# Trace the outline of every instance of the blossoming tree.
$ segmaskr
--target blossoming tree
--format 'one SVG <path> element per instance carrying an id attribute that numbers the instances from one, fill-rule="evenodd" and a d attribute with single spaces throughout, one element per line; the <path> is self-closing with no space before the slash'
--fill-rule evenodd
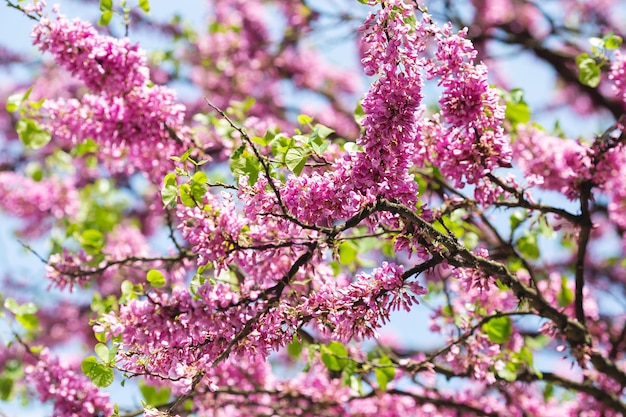
<path id="1" fill-rule="evenodd" d="M 149 17 L 150 2 L 100 0 L 100 26 L 70 18 L 40 1 L 5 0 L 8 12 L 32 26 L 32 43 L 44 54 L 32 82 L 2 85 L 5 111 L 0 117 L 0 208 L 18 219 L 14 244 L 24 246 L 24 261 L 43 262 L 41 276 L 6 275 L 2 288 L 2 348 L 0 352 L 0 399 L 49 402 L 53 416 L 509 416 L 618 416 L 626 414 L 626 133 L 626 53 L 621 49 L 620 2 L 485 0 L 467 2 L 388 0 L 317 2 L 286 0 L 209 0 L 205 27 L 198 31 L 177 17 L 165 23 Z M 506 63 L 510 53 L 535 56 L 534 65 L 559 78 L 554 91 L 546 91 L 539 109 L 531 109 L 513 78 L 521 71 Z M 339 30 L 361 58 L 359 71 L 331 64 L 322 40 L 329 29 Z M 540 116 L 564 110 L 599 129 L 582 136 L 538 123 Z M 417 330 L 408 319 L 393 327 L 399 337 L 380 336 L 396 310 L 406 310 L 410 319 L 428 321 L 430 330 L 418 336 L 436 343 L 405 345 L 402 337 Z M 137 44 L 135 34 L 144 29 L 170 40 L 168 48 L 148 54 Z M 8 70 L 30 62 L 7 45 L 0 64 Z M 178 98 L 173 85 L 190 85 L 193 92 Z"/>

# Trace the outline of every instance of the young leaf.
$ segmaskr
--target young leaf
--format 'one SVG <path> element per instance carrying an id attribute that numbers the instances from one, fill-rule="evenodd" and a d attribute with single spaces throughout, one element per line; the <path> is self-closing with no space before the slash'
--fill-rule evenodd
<path id="1" fill-rule="evenodd" d="M 96 357 L 92 356 L 89 356 L 82 361 L 81 368 L 83 372 L 97 387 L 102 388 L 110 386 L 114 380 L 114 373 L 112 369 L 104 364 L 97 361 Z"/>
<path id="2" fill-rule="evenodd" d="M 95 352 L 102 361 L 108 362 L 109 360 L 109 349 L 106 345 L 102 343 L 98 343 L 95 347 Z"/>
<path id="3" fill-rule="evenodd" d="M 152 287 L 159 288 L 164 286 L 166 282 L 164 275 L 160 271 L 153 269 L 152 269 L 148 271 L 147 276 L 147 280 L 150 284 Z"/>
<path id="4" fill-rule="evenodd" d="M 523 255 L 529 258 L 534 260 L 540 258 L 540 253 L 539 248 L 537 243 L 537 239 L 535 235 L 528 232 L 518 239 L 517 244 L 518 248 Z"/>
<path id="5" fill-rule="evenodd" d="M 11 312 L 16 315 L 33 314 L 37 312 L 37 306 L 30 302 L 22 304 L 17 303 L 14 299 L 10 298 L 6 298 L 4 303 L 4 307 Z"/>
<path id="6" fill-rule="evenodd" d="M 113 1 L 111 0 L 100 0 L 100 6 L 99 4 L 100 10 L 101 11 L 105 11 L 112 10 L 113 6 Z"/>
<path id="7" fill-rule="evenodd" d="M 25 329 L 30 330 L 36 330 L 39 326 L 38 319 L 36 315 L 28 313 L 24 313 L 26 314 L 20 314 L 16 315 L 16 319 Z"/>
<path id="8" fill-rule="evenodd" d="M 310 154 L 309 152 L 302 148 L 290 148 L 287 152 L 285 156 L 285 163 L 290 170 L 295 174 L 299 176 L 305 166 L 307 160 Z"/>
<path id="9" fill-rule="evenodd" d="M 334 130 L 324 125 L 320 124 L 316 124 L 311 135 L 312 138 L 319 138 L 324 139 L 328 137 L 330 135 L 335 132 Z"/>
<path id="10" fill-rule="evenodd" d="M 302 125 L 309 125 L 313 120 L 310 116 L 303 114 L 301 114 L 297 116 L 298 123 Z"/>
<path id="11" fill-rule="evenodd" d="M 88 253 L 94 255 L 99 253 L 104 246 L 105 242 L 103 234 L 99 231 L 94 229 L 88 229 L 83 232 L 79 238 L 79 241 L 84 250 Z"/>
<path id="12" fill-rule="evenodd" d="M 139 6 L 145 13 L 149 13 L 150 9 L 150 4 L 149 0 L 139 0 Z"/>
<path id="13" fill-rule="evenodd" d="M 339 342 L 333 341 L 327 345 L 321 346 L 321 357 L 322 361 L 330 371 L 340 371 L 348 364 L 349 360 L 347 358 L 348 354 L 347 350 L 344 345 Z"/>
<path id="14" fill-rule="evenodd" d="M 171 393 L 171 389 L 168 387 L 162 387 L 158 389 L 156 387 L 149 385 L 144 382 L 140 382 L 139 388 L 146 402 L 146 403 L 157 406 L 164 404 L 169 400 Z"/>
<path id="15" fill-rule="evenodd" d="M 178 193 L 177 187 L 174 185 L 165 185 L 161 190 L 161 195 L 162 201 L 164 206 L 168 206 L 172 207 L 176 204 Z"/>
<path id="16" fill-rule="evenodd" d="M 299 359 L 301 354 L 303 350 L 303 344 L 297 339 L 295 333 L 293 339 L 291 343 L 287 345 L 287 351 L 290 357 L 295 360 Z"/>
<path id="17" fill-rule="evenodd" d="M 206 174 L 202 171 L 198 171 L 192 176 L 190 183 L 191 188 L 190 189 L 191 194 L 194 200 L 199 203 L 203 201 L 205 195 L 208 188 L 207 185 L 208 179 Z"/>
<path id="18" fill-rule="evenodd" d="M 561 281 L 561 289 L 557 296 L 557 300 L 560 307 L 566 307 L 570 305 L 574 300 L 574 295 L 573 291 L 569 288 L 567 278 L 562 276 Z"/>
<path id="19" fill-rule="evenodd" d="M 357 367 L 357 362 L 353 360 L 349 360 L 347 364 L 342 371 L 341 378 L 341 382 L 342 386 L 348 386 L 351 384 L 353 375 L 356 371 Z"/>
<path id="20" fill-rule="evenodd" d="M 358 249 L 354 242 L 350 241 L 343 241 L 339 246 L 339 260 L 342 265 L 349 265 L 353 264 L 356 260 L 358 253 Z"/>
<path id="21" fill-rule="evenodd" d="M 185 183 L 187 184 L 182 184 L 179 188 L 181 201 L 185 206 L 190 207 L 196 207 L 197 204 L 192 193 L 192 189 L 190 183 Z"/>
<path id="22" fill-rule="evenodd" d="M 323 155 L 323 154 L 330 144 L 331 143 L 329 140 L 320 138 L 316 138 L 309 143 L 311 147 L 317 155 Z"/>
<path id="23" fill-rule="evenodd" d="M 524 211 L 520 210 L 513 212 L 510 217 L 510 222 L 511 232 L 514 232 L 519 225 L 520 224 L 526 219 L 526 215 Z"/>
<path id="24" fill-rule="evenodd" d="M 382 391 L 386 391 L 389 382 L 393 381 L 395 374 L 395 368 L 391 367 L 379 367 L 374 370 L 377 382 L 379 386 Z M 378 364 L 382 365 L 393 364 L 389 357 L 385 356 L 378 359 Z"/>
<path id="25" fill-rule="evenodd" d="M 16 130 L 20 139 L 24 144 L 26 146 L 32 149 L 38 149 L 46 145 L 51 139 L 51 134 L 42 128 L 37 121 L 31 119 L 23 118 L 16 123 Z"/>
<path id="26" fill-rule="evenodd" d="M 587 58 L 577 59 L 577 64 L 579 72 L 579 81 L 584 85 L 594 88 L 598 86 L 600 82 L 600 68 L 596 62 L 592 57 Z"/>
<path id="27" fill-rule="evenodd" d="M 615 33 L 611 32 L 610 33 L 604 36 L 603 39 L 604 43 L 604 47 L 607 49 L 612 50 L 616 49 L 620 47 L 623 41 L 622 37 L 614 34 Z"/>
<path id="28" fill-rule="evenodd" d="M 24 93 L 17 93 L 11 95 L 7 98 L 6 107 L 7 112 L 12 113 L 21 109 L 22 109 L 23 103 L 26 101 L 33 89 L 33 85 Z"/>
<path id="29" fill-rule="evenodd" d="M 98 24 L 100 26 L 107 26 L 110 22 L 112 19 L 113 15 L 113 11 L 111 10 L 105 10 L 107 11 L 102 11 Z"/>
<path id="30" fill-rule="evenodd" d="M 513 126 L 520 124 L 524 124 L 529 122 L 531 118 L 531 112 L 529 106 L 525 103 L 515 103 L 507 102 L 505 110 L 505 118 L 511 122 Z"/>
<path id="31" fill-rule="evenodd" d="M 512 323 L 509 317 L 503 316 L 505 317 L 499 317 L 493 318 L 483 325 L 483 329 L 486 333 L 489 338 L 492 342 L 501 344 L 508 341 L 512 333 Z"/>
<path id="32" fill-rule="evenodd" d="M 2 377 L 1 379 L 0 377 L 0 400 L 4 401 L 8 401 L 11 399 L 13 392 L 14 380 L 11 378 Z"/>

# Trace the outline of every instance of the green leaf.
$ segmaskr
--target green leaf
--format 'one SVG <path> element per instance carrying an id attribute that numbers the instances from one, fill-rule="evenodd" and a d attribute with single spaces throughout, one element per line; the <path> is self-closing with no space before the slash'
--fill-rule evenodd
<path id="1" fill-rule="evenodd" d="M 4 303 L 4 307 L 14 314 L 16 315 L 31 314 L 35 314 L 37 311 L 37 306 L 31 302 L 26 303 L 22 304 L 17 303 L 14 299 L 10 298 L 6 298 Z"/>
<path id="2" fill-rule="evenodd" d="M 594 88 L 598 86 L 600 82 L 600 68 L 594 59 L 588 56 L 588 54 L 581 54 L 576 60 L 579 72 L 579 81 L 584 85 Z M 587 55 L 587 57 L 580 58 L 585 55 Z"/>
<path id="3" fill-rule="evenodd" d="M 21 305 L 11 298 L 7 298 L 4 303 L 4 307 L 8 310 L 15 315 L 16 321 L 22 325 L 25 329 L 30 330 L 36 330 L 38 327 L 38 319 L 35 314 L 37 311 L 37 306 L 32 303 L 25 303 Z"/>
<path id="4" fill-rule="evenodd" d="M 197 171 L 192 177 L 190 183 L 191 189 L 190 187 L 190 192 L 194 200 L 199 203 L 203 201 L 208 188 L 207 184 L 208 180 L 207 175 L 201 171 Z"/>
<path id="5" fill-rule="evenodd" d="M 251 154 L 242 146 L 235 151 L 231 156 L 230 165 L 231 171 L 237 180 L 242 175 L 247 175 L 249 184 L 251 185 L 255 184 L 261 171 L 262 167 L 260 163 L 255 156 Z"/>
<path id="6" fill-rule="evenodd" d="M 347 359 L 348 354 L 347 350 L 344 345 L 339 342 L 333 341 L 326 345 L 321 346 L 321 357 L 322 361 L 330 371 L 341 371 L 348 363 L 349 359 Z"/>
<path id="7" fill-rule="evenodd" d="M 166 281 L 164 275 L 160 271 L 153 269 L 152 269 L 148 271 L 147 276 L 147 280 L 150 284 L 152 287 L 159 288 L 165 286 Z"/>
<path id="8" fill-rule="evenodd" d="M 290 170 L 296 175 L 300 175 L 305 166 L 310 153 L 303 148 L 290 148 L 287 152 L 285 156 L 285 163 Z"/>
<path id="9" fill-rule="evenodd" d="M 192 191 L 191 185 L 188 183 L 184 184 L 182 184 L 179 188 L 181 201 L 185 206 L 190 207 L 196 207 L 197 205 L 196 201 L 193 196 Z"/>
<path id="10" fill-rule="evenodd" d="M 11 399 L 13 392 L 14 380 L 10 378 L 3 377 L 1 378 L 0 379 L 0 400 L 4 401 L 8 401 Z"/>
<path id="11" fill-rule="evenodd" d="M 339 260 L 342 265 L 351 265 L 356 261 L 358 253 L 358 249 L 356 245 L 353 241 L 343 241 L 339 246 Z"/>
<path id="12" fill-rule="evenodd" d="M 604 47 L 607 49 L 612 50 L 616 49 L 620 47 L 624 39 L 620 36 L 616 35 L 612 32 L 610 32 L 610 33 L 604 36 L 603 39 L 604 43 Z"/>
<path id="13" fill-rule="evenodd" d="M 139 388 L 146 402 L 151 405 L 158 406 L 167 403 L 171 395 L 171 389 L 168 387 L 162 387 L 158 389 L 156 387 L 149 385 L 142 381 L 139 385 Z"/>
<path id="14" fill-rule="evenodd" d="M 51 134 L 40 126 L 38 122 L 34 120 L 26 118 L 21 118 L 16 125 L 16 130 L 21 141 L 29 148 L 34 149 L 39 149 L 51 141 Z"/>
<path id="15" fill-rule="evenodd" d="M 490 320 L 482 326 L 487 335 L 492 342 L 501 344 L 508 341 L 512 333 L 512 323 L 510 318 L 506 316 L 502 317 L 497 317 Z"/>
<path id="16" fill-rule="evenodd" d="M 31 86 L 26 92 L 22 93 L 18 93 L 11 95 L 7 99 L 6 110 L 11 113 L 19 110 L 21 111 L 24 103 L 28 98 L 32 92 L 34 86 Z"/>
<path id="17" fill-rule="evenodd" d="M 18 93 L 16 94 L 10 95 L 7 99 L 7 100 L 5 108 L 7 112 L 11 113 L 15 112 L 19 110 L 22 104 L 23 99 L 23 95 L 22 93 Z"/>
<path id="18" fill-rule="evenodd" d="M 377 367 L 374 372 L 375 372 L 376 379 L 379 386 L 382 391 L 386 391 L 388 383 L 394 379 L 395 375 L 395 368 L 391 367 Z M 385 356 L 378 359 L 378 364 L 382 365 L 393 364 L 389 357 Z"/>
<path id="19" fill-rule="evenodd" d="M 91 229 L 86 229 L 81 235 L 79 239 L 82 248 L 88 253 L 94 255 L 99 253 L 104 246 L 105 242 L 103 234 L 99 230 Z"/>
<path id="20" fill-rule="evenodd" d="M 139 0 L 139 6 L 145 13 L 149 13 L 150 9 L 150 4 L 149 0 Z"/>
<path id="21" fill-rule="evenodd" d="M 548 382 L 547 382 L 543 393 L 544 401 L 549 401 L 554 395 L 554 386 L 552 383 Z"/>
<path id="22" fill-rule="evenodd" d="M 525 344 L 528 349 L 536 350 L 540 350 L 544 348 L 551 340 L 549 336 L 543 334 L 539 334 L 535 337 L 525 336 Z"/>
<path id="23" fill-rule="evenodd" d="M 570 305 L 574 300 L 574 295 L 573 291 L 569 288 L 567 278 L 565 277 L 561 277 L 561 290 L 557 296 L 557 300 L 560 307 L 566 307 Z"/>
<path id="24" fill-rule="evenodd" d="M 298 123 L 302 125 L 309 125 L 313 120 L 310 116 L 303 114 L 301 114 L 297 116 Z"/>
<path id="25" fill-rule="evenodd" d="M 176 186 L 169 185 L 165 185 L 161 190 L 161 196 L 164 206 L 168 206 L 173 207 L 176 203 L 178 194 L 178 190 Z"/>
<path id="26" fill-rule="evenodd" d="M 105 362 L 109 362 L 109 349 L 106 345 L 102 343 L 98 343 L 95 347 L 95 352 L 100 359 Z"/>
<path id="27" fill-rule="evenodd" d="M 16 315 L 16 319 L 25 329 L 30 330 L 35 330 L 37 329 L 39 325 L 37 316 L 33 314 L 27 313 L 25 314 L 20 314 Z"/>
<path id="28" fill-rule="evenodd" d="M 137 292 L 136 292 L 134 284 L 130 281 L 128 280 L 124 280 L 121 284 L 121 288 L 122 296 L 119 302 L 120 304 L 124 304 L 127 300 L 137 299 Z"/>
<path id="29" fill-rule="evenodd" d="M 517 242 L 517 246 L 521 253 L 525 256 L 531 259 L 535 260 L 540 257 L 540 253 L 539 248 L 537 243 L 537 239 L 535 235 L 530 233 L 531 232 L 526 232 L 523 236 L 519 238 Z"/>
<path id="30" fill-rule="evenodd" d="M 113 15 L 113 11 L 111 10 L 105 10 L 107 11 L 102 11 L 98 24 L 100 26 L 107 26 L 110 22 L 112 19 Z"/>
<path id="31" fill-rule="evenodd" d="M 353 360 L 349 360 L 347 365 L 346 365 L 342 371 L 341 378 L 341 382 L 342 386 L 350 386 L 355 372 L 356 372 L 357 366 L 357 362 Z"/>
<path id="32" fill-rule="evenodd" d="M 324 125 L 320 124 L 316 124 L 311 135 L 312 138 L 319 138 L 324 139 L 331 135 L 331 134 L 335 132 L 336 131 Z"/>
<path id="33" fill-rule="evenodd" d="M 335 341 L 331 341 L 327 346 L 330 351 L 334 354 L 341 357 L 346 357 L 348 356 L 348 352 L 346 348 L 342 343 Z"/>
<path id="34" fill-rule="evenodd" d="M 516 211 L 511 214 L 510 219 L 511 232 L 515 231 L 516 228 L 526 219 L 526 215 L 525 211 L 519 210 L 520 211 Z"/>
<path id="35" fill-rule="evenodd" d="M 178 195 L 178 190 L 177 185 L 176 174 L 172 173 L 168 173 L 164 178 L 164 185 L 161 190 L 161 195 L 164 206 L 169 206 L 173 207 L 176 203 Z"/>
<path id="36" fill-rule="evenodd" d="M 111 0 L 100 0 L 100 5 L 99 3 L 100 11 L 105 11 L 112 10 L 113 6 L 113 1 Z"/>
<path id="37" fill-rule="evenodd" d="M 98 145 L 97 144 L 93 139 L 89 138 L 86 139 L 86 140 L 76 146 L 75 153 L 75 155 L 81 157 L 87 154 L 91 154 L 95 153 L 98 149 Z"/>
<path id="38" fill-rule="evenodd" d="M 331 143 L 329 140 L 320 138 L 316 138 L 309 143 L 311 147 L 317 155 L 323 155 L 323 154 L 330 144 Z"/>
<path id="39" fill-rule="evenodd" d="M 509 120 L 514 126 L 518 124 L 523 124 L 528 123 L 531 119 L 531 112 L 529 106 L 525 103 L 519 103 L 517 104 L 508 102 L 506 105 L 505 114 L 505 118 Z"/>
<path id="40" fill-rule="evenodd" d="M 96 387 L 103 388 L 110 386 L 114 380 L 114 374 L 113 369 L 102 363 L 97 361 L 96 357 L 92 356 L 89 356 L 82 361 L 81 368 L 83 372 L 92 382 Z"/>
<path id="41" fill-rule="evenodd" d="M 287 351 L 290 357 L 295 360 L 299 359 L 301 354 L 303 350 L 303 345 L 297 338 L 295 334 L 294 333 L 293 339 L 291 343 L 287 345 Z"/>

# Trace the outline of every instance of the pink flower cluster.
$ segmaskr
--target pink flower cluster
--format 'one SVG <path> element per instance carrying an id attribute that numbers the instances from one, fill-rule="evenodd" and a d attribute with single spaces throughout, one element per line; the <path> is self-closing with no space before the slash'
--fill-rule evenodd
<path id="1" fill-rule="evenodd" d="M 562 193 L 572 200 L 579 197 L 580 185 L 583 181 L 591 179 L 592 159 L 592 152 L 588 147 L 576 141 L 563 139 L 551 136 L 533 127 L 519 126 L 517 135 L 513 145 L 513 152 L 515 160 L 530 184 L 549 190 L 554 190 Z"/>
<path id="2" fill-rule="evenodd" d="M 98 34 L 90 24 L 78 21 L 68 21 L 62 14 L 53 21 L 43 17 L 33 31 L 34 43 L 43 51 L 50 51 L 58 63 L 84 82 L 93 94 L 85 94 L 82 99 L 50 100 L 45 102 L 42 118 L 45 126 L 62 145 L 73 146 L 90 137 L 100 145 L 100 156 L 112 171 L 131 173 L 137 170 L 145 172 L 156 182 L 160 182 L 163 175 L 173 168 L 173 163 L 166 157 L 182 155 L 189 133 L 188 128 L 184 127 L 185 107 L 177 102 L 174 91 L 166 87 L 150 85 L 145 56 L 136 46 L 131 46 L 127 40 L 121 40 Z"/>
<path id="3" fill-rule="evenodd" d="M 451 24 L 447 24 L 441 29 L 434 28 L 437 47 L 434 59 L 429 61 L 426 67 L 428 78 L 440 77 L 439 85 L 443 87 L 443 92 L 439 101 L 441 108 L 441 119 L 437 118 L 433 119 L 433 125 L 428 124 L 424 134 L 427 139 L 423 145 L 427 145 L 433 154 L 422 156 L 440 168 L 442 173 L 453 180 L 457 187 L 463 186 L 465 181 L 471 184 L 477 184 L 488 173 L 499 167 L 511 166 L 511 150 L 502 125 L 504 118 L 504 107 L 496 90 L 490 87 L 487 78 L 487 67 L 483 64 L 474 64 L 477 53 L 470 40 L 465 39 L 467 29 L 453 35 Z"/>
<path id="4" fill-rule="evenodd" d="M 108 395 L 99 391 L 80 371 L 76 371 L 61 362 L 58 358 L 51 356 L 46 348 L 39 355 L 38 361 L 33 365 L 25 366 L 26 378 L 35 388 L 41 401 L 52 401 L 54 406 L 54 415 L 68 417 L 91 417 L 98 416 L 103 417 L 110 416 L 113 412 L 113 407 L 109 400 Z"/>
<path id="5" fill-rule="evenodd" d="M 426 290 L 417 283 L 406 284 L 402 278 L 403 266 L 383 262 L 382 266 L 373 270 L 371 275 L 363 273 L 357 275 L 354 282 L 344 287 L 339 287 L 334 283 L 329 283 L 303 300 L 301 304 L 296 307 L 298 316 L 315 318 L 318 330 L 332 338 L 346 342 L 352 340 L 362 340 L 366 338 L 377 337 L 376 329 L 387 321 L 392 311 L 402 309 L 409 311 L 411 306 L 418 303 L 416 296 L 425 294 Z"/>
<path id="6" fill-rule="evenodd" d="M 54 220 L 58 220 L 76 215 L 78 211 L 80 202 L 77 191 L 72 183 L 55 178 L 51 179 L 45 178 L 38 182 L 15 172 L 0 172 L 0 208 L 12 215 L 24 219 L 26 223 L 20 233 L 29 236 L 38 236 L 49 230 Z"/>
<path id="7" fill-rule="evenodd" d="M 95 267 L 87 265 L 93 260 L 93 257 L 87 254 L 81 249 L 76 253 L 72 253 L 64 247 L 63 252 L 50 255 L 46 268 L 46 277 L 50 282 L 50 287 L 55 287 L 60 290 L 64 290 L 67 288 L 71 293 L 75 286 L 83 287 L 88 284 L 92 278 L 91 274 Z"/>
<path id="8" fill-rule="evenodd" d="M 414 27 L 410 24 L 414 11 L 405 1 L 396 0 L 390 2 L 376 15 L 370 14 L 360 29 L 364 32 L 362 62 L 366 75 L 377 77 L 362 101 L 362 107 L 366 115 L 362 123 L 365 130 L 364 134 L 356 140 L 363 148 L 363 153 L 358 153 L 350 180 L 360 192 L 396 199 L 409 204 L 415 204 L 417 190 L 416 183 L 408 171 L 415 152 L 418 118 L 421 114 L 422 84 L 421 69 L 423 60 L 418 55 L 425 50 L 425 32 L 420 22 Z"/>
<path id="9" fill-rule="evenodd" d="M 144 53 L 140 51 L 137 45 L 130 45 L 129 39 L 118 39 L 98 34 L 91 24 L 77 19 L 70 22 L 64 15 L 59 15 L 54 21 L 43 16 L 32 32 L 33 42 L 42 52 L 47 51 L 53 54 L 58 64 L 70 71 L 74 77 L 81 79 L 90 90 L 106 92 L 111 95 L 123 95 L 134 88 L 143 86 L 149 79 L 148 70 Z"/>
<path id="10" fill-rule="evenodd" d="M 179 227 L 184 238 L 192 245 L 194 253 L 198 254 L 198 265 L 203 266 L 215 261 L 223 268 L 227 263 L 227 258 L 239 245 L 239 237 L 243 227 L 247 224 L 246 219 L 238 214 L 231 194 L 224 192 L 219 199 L 210 193 L 206 193 L 203 207 L 190 208 L 183 206 L 178 207 L 177 215 L 181 221 Z"/>
<path id="11" fill-rule="evenodd" d="M 229 285 L 223 283 L 207 284 L 199 288 L 195 298 L 186 287 L 175 287 L 171 294 L 149 294 L 145 299 L 135 299 L 120 307 L 119 313 L 110 313 L 103 316 L 94 328 L 95 332 L 123 338 L 119 355 L 120 365 L 128 371 L 146 375 L 156 381 L 166 380 L 179 392 L 189 392 L 194 378 L 211 368 L 213 362 L 244 327 L 245 323 L 255 317 L 267 307 L 262 301 L 250 306 L 244 304 L 236 305 L 240 300 L 238 294 L 230 289 Z M 259 336 L 253 341 L 242 340 L 233 351 L 233 355 L 268 355 L 268 346 L 282 332 L 278 326 L 261 334 L 258 330 L 251 334 Z M 290 341 L 291 332 L 280 341 L 282 347 Z"/>

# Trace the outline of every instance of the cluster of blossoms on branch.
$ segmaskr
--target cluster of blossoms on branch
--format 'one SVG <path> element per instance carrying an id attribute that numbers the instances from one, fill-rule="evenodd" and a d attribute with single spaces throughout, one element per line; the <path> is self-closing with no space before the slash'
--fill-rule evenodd
<path id="1" fill-rule="evenodd" d="M 45 349 L 37 355 L 39 356 L 35 364 L 30 365 L 25 368 L 25 374 L 27 379 L 32 382 L 41 401 L 54 401 L 54 415 L 72 417 L 109 416 L 113 413 L 113 407 L 107 395 L 94 386 L 90 380 L 78 370 L 64 364 Z"/>
<path id="2" fill-rule="evenodd" d="M 118 40 L 99 34 L 91 24 L 78 20 L 71 21 L 61 14 L 54 19 L 42 17 L 32 33 L 34 43 L 41 51 L 53 54 L 57 63 L 84 82 L 89 91 L 80 98 L 52 100 L 46 100 L 44 126 L 52 132 L 57 140 L 69 147 L 74 146 L 89 138 L 95 140 L 99 147 L 99 155 L 112 172 L 124 172 L 129 174 L 137 170 L 146 173 L 156 182 L 175 165 L 170 161 L 160 159 L 162 155 L 180 155 L 188 144 L 189 131 L 184 125 L 185 107 L 178 102 L 173 89 L 151 84 L 145 54 L 127 39 Z"/>
<path id="3" fill-rule="evenodd" d="M 213 0 L 206 33 L 193 33 L 173 22 L 160 28 L 186 45 L 163 54 L 175 64 L 172 74 L 152 63 L 136 43 L 104 34 L 89 23 L 64 17 L 54 7 L 49 18 L 43 0 L 27 6 L 7 2 L 36 21 L 32 43 L 82 83 L 65 96 L 13 107 L 42 138 L 47 131 L 52 143 L 29 152 L 42 170 L 28 178 L 22 159 L 0 174 L 1 209 L 26 221 L 23 233 L 35 236 L 54 229 L 45 273 L 50 289 L 93 296 L 89 305 L 67 307 L 55 318 L 54 306 L 36 307 L 18 296 L 4 299 L 5 311 L 26 329 L 15 349 L 0 357 L 1 378 L 15 380 L 9 366 L 23 366 L 24 378 L 40 400 L 53 402 L 54 414 L 75 417 L 120 415 L 102 389 L 118 377 L 141 380 L 145 404 L 127 416 L 226 415 L 379 416 L 383 415 L 496 416 L 556 415 L 596 417 L 626 414 L 626 324 L 623 314 L 604 308 L 602 301 L 626 285 L 626 160 L 624 118 L 616 108 L 626 108 L 626 66 L 623 52 L 614 52 L 599 90 L 586 91 L 592 102 L 603 104 L 617 119 L 610 128 L 592 138 L 569 140 L 532 123 L 526 102 L 491 85 L 490 72 L 474 42 L 519 43 L 550 63 L 566 81 L 573 62 L 559 62 L 575 45 L 553 53 L 543 41 L 552 19 L 537 3 L 474 1 L 477 29 L 441 24 L 417 2 L 401 0 L 363 1 L 367 15 L 356 17 L 344 10 L 333 13 L 296 1 Z M 372 81 L 353 114 L 345 109 L 358 84 L 348 70 L 335 70 L 304 40 L 329 18 L 343 23 L 358 19 L 357 42 L 362 73 Z M 416 313 L 418 303 L 430 311 L 430 330 L 439 347 L 406 347 L 380 336 L 396 312 Z M 84 376 L 52 355 L 64 319 L 73 313 L 82 320 L 65 328 L 92 330 L 79 338 L 97 353 L 83 361 Z M 284 89 L 287 81 L 289 88 L 316 94 L 324 104 L 296 117 Z M 152 80 L 178 80 L 185 79 L 208 97 L 182 105 L 173 89 Z M 592 250 L 604 239 L 623 243 L 609 255 Z M 557 192 L 569 205 L 541 203 L 544 191 Z M 557 357 L 567 370 L 544 367 L 535 357 Z M 286 24 L 280 35 L 268 16 L 279 12 Z M 596 39 L 613 46 L 620 38 L 614 33 Z M 295 378 L 282 378 L 271 362 L 287 373 L 301 370 Z M 587 9 L 570 0 L 567 15 Z M 57 167 L 58 160 L 76 162 L 75 170 Z M 517 21 L 495 4 L 524 14 Z M 39 335 L 39 323 L 48 323 L 55 332 Z M 126 19 L 147 19 L 121 8 Z M 112 12 L 114 5 L 101 1 L 102 13 Z M 510 173 L 513 166 L 523 174 L 519 181 Z M 559 251 L 544 247 L 561 239 Z M 131 194 L 134 205 L 116 201 Z M 597 13 L 598 22 L 608 23 L 606 13 Z"/>

